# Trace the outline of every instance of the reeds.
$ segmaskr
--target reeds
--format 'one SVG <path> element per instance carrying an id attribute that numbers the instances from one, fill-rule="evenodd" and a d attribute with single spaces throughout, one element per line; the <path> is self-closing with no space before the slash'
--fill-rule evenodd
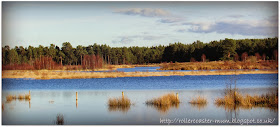
<path id="1" fill-rule="evenodd" d="M 131 104 L 131 103 L 130 99 L 125 96 L 124 97 L 114 98 L 109 98 L 108 105 L 111 106 L 130 106 Z"/>
<path id="2" fill-rule="evenodd" d="M 146 101 L 146 105 L 151 106 L 155 108 L 159 111 L 165 113 L 172 107 L 178 108 L 179 106 L 180 101 L 178 97 L 174 94 L 173 93 L 169 93 L 169 94 L 164 95 L 158 98 L 156 98 Z"/>
<path id="3" fill-rule="evenodd" d="M 177 98 L 175 94 L 171 93 L 164 95 L 158 98 L 155 98 L 151 100 L 146 101 L 147 106 L 148 105 L 152 105 L 163 106 L 172 105 L 180 103 L 179 98 Z"/>
<path id="4" fill-rule="evenodd" d="M 108 103 L 109 109 L 108 107 L 109 111 L 118 111 L 127 112 L 130 108 L 131 104 L 132 106 L 130 99 L 128 97 L 124 96 L 116 98 L 109 98 Z"/>
<path id="5" fill-rule="evenodd" d="M 29 96 L 31 95 L 27 94 L 24 94 L 26 95 L 17 95 L 19 96 L 14 95 L 10 95 L 6 96 L 6 99 L 8 102 L 11 101 L 18 99 L 21 100 L 29 100 Z"/>
<path id="6" fill-rule="evenodd" d="M 204 97 L 199 96 L 196 98 L 194 98 L 188 103 L 192 104 L 203 105 L 207 104 L 207 99 Z"/>
<path id="7" fill-rule="evenodd" d="M 236 61 L 238 62 L 230 61 L 221 61 L 217 62 L 213 61 L 214 62 L 194 62 L 176 63 L 166 63 L 161 66 L 160 70 L 223 70 L 242 69 L 277 69 L 278 67 L 278 63 L 274 61 L 268 61 L 250 62 L 251 61 L 244 62 Z"/>
<path id="8" fill-rule="evenodd" d="M 226 94 L 224 97 L 218 98 L 215 100 L 215 104 L 218 106 L 235 107 L 241 106 L 242 107 L 263 107 L 274 108 L 278 108 L 278 92 L 276 93 L 271 93 L 259 95 L 255 95 L 253 96 L 246 94 L 248 95 L 243 95 L 239 93 L 236 91 L 232 91 L 227 93 Z"/>
<path id="9" fill-rule="evenodd" d="M 64 116 L 60 114 L 59 113 L 56 117 L 56 125 L 64 125 Z"/>

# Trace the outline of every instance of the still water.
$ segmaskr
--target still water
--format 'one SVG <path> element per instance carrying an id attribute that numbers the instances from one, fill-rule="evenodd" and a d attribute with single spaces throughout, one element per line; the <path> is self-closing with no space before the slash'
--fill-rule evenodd
<path id="1" fill-rule="evenodd" d="M 173 124 L 189 124 L 196 125 L 199 123 L 180 123 L 176 120 L 191 119 L 204 119 L 213 120 L 213 122 L 204 124 L 240 124 L 238 123 L 215 123 L 214 120 L 231 120 L 235 118 L 242 120 L 246 119 L 263 120 L 269 121 L 272 123 L 262 123 L 267 125 L 278 124 L 278 111 L 267 108 L 254 108 L 246 109 L 242 108 L 230 109 L 223 107 L 219 107 L 214 104 L 214 100 L 218 97 L 223 96 L 223 90 L 227 84 L 231 84 L 234 80 L 241 93 L 247 93 L 253 95 L 257 95 L 270 92 L 278 88 L 278 74 L 247 74 L 235 76 L 230 75 L 226 76 L 222 75 L 212 76 L 179 76 L 157 77 L 136 77 L 114 78 L 90 79 L 59 79 L 43 80 L 21 79 L 2 79 L 2 103 L 4 104 L 2 108 L 2 124 L 7 125 L 11 124 L 30 125 L 48 125 L 55 124 L 56 116 L 61 113 L 64 117 L 64 124 L 77 125 L 91 125 L 130 124 L 134 125 L 143 124 L 160 125 L 168 123 L 160 123 L 165 119 L 175 120 Z M 181 102 L 178 106 L 162 109 L 146 105 L 145 101 L 171 92 L 178 93 Z M 133 105 L 126 109 L 113 109 L 108 107 L 107 103 L 109 98 L 116 97 L 120 97 L 123 90 L 125 95 L 132 100 Z M 22 94 L 27 94 L 30 89 L 31 93 L 31 101 L 24 101 L 17 100 L 6 103 L 6 96 L 9 94 L 15 95 Z M 207 98 L 209 104 L 202 106 L 192 105 L 188 103 L 192 98 L 198 96 L 202 96 Z M 76 101 L 76 92 L 78 92 L 78 101 Z"/>

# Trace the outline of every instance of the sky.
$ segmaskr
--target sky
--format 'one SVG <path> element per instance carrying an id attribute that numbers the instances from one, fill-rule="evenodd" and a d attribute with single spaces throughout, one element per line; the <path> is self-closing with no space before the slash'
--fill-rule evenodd
<path id="1" fill-rule="evenodd" d="M 168 45 L 171 43 L 180 42 L 186 44 L 199 40 L 205 43 L 216 40 L 228 38 L 237 39 L 278 37 L 278 1 L 272 1 L 268 2 L 256 1 L 243 2 L 237 1 L 226 2 L 218 1 L 214 2 L 206 1 L 193 2 L 189 1 L 166 2 L 158 1 L 154 2 L 150 1 L 134 2 L 125 1 L 121 2 L 116 2 L 112 1 L 108 2 L 89 1 L 85 2 L 57 2 L 51 1 L 47 2 L 21 1 L 2 1 L 2 46 L 9 45 L 10 47 L 19 46 L 28 47 L 29 45 L 37 47 L 40 45 L 47 46 L 54 44 L 61 47 L 63 42 L 69 42 L 75 47 L 79 45 L 85 46 L 92 45 L 95 43 L 108 45 L 112 47 L 135 46 L 143 46 L 148 47 L 162 45 Z"/>

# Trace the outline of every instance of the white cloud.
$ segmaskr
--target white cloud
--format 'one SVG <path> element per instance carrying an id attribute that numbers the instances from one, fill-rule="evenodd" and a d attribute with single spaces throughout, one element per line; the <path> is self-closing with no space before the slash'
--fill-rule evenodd
<path id="1" fill-rule="evenodd" d="M 173 23 L 183 21 L 183 18 L 172 14 L 169 12 L 165 10 L 157 8 L 158 9 L 146 8 L 132 8 L 128 9 L 118 9 L 113 12 L 127 15 L 137 15 L 145 17 L 161 18 L 158 21 L 162 23 Z"/>
<path id="2" fill-rule="evenodd" d="M 170 14 L 169 12 L 162 9 L 158 9 L 146 8 L 131 8 L 129 9 L 118 9 L 114 11 L 117 13 L 119 13 L 129 15 L 138 15 L 148 17 L 158 17 L 169 16 Z"/>
<path id="3" fill-rule="evenodd" d="M 125 36 L 121 36 L 117 39 L 116 39 L 111 42 L 116 44 L 119 43 L 126 44 L 133 43 L 134 41 L 134 39 L 141 40 L 157 40 L 163 38 L 163 36 L 161 35 L 157 36 L 153 35 L 148 35 L 143 33 L 142 35 L 137 35 Z"/>
<path id="4" fill-rule="evenodd" d="M 191 28 L 187 30 L 190 32 L 203 33 L 208 33 L 212 32 L 223 33 L 233 34 L 246 35 L 261 35 L 270 36 L 275 37 L 273 36 L 278 36 L 278 18 L 275 19 L 275 16 L 273 16 L 263 20 L 244 20 L 240 19 L 228 20 L 230 19 L 225 20 L 221 20 L 214 22 L 189 22 L 182 24 L 185 25 L 189 25 Z M 183 32 L 183 30 L 179 30 L 178 32 Z"/>

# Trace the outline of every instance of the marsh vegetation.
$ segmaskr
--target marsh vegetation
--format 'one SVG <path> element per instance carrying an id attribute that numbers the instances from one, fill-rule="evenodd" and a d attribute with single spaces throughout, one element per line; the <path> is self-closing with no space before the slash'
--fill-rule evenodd
<path id="1" fill-rule="evenodd" d="M 108 103 L 108 107 L 109 111 L 118 111 L 127 112 L 130 108 L 131 104 L 132 105 L 131 101 L 128 97 L 124 96 L 120 96 L 122 97 L 113 98 L 109 98 Z"/>

